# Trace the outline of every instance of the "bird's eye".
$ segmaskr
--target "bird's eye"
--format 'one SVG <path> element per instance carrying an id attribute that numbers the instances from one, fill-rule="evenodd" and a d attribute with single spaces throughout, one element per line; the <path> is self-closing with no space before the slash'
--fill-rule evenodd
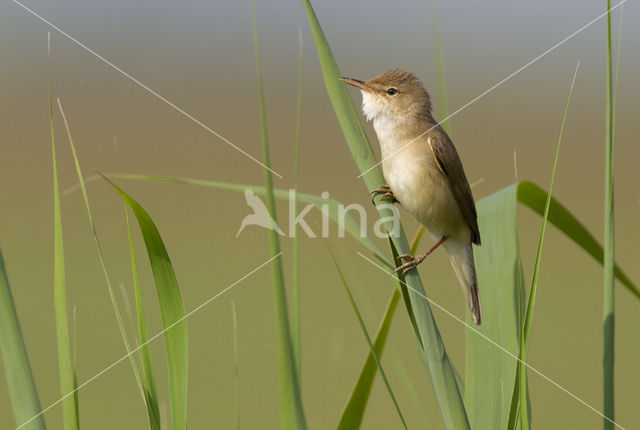
<path id="1" fill-rule="evenodd" d="M 393 88 L 390 88 L 386 91 L 388 95 L 393 96 L 397 94 L 398 93 L 397 89 Z"/>

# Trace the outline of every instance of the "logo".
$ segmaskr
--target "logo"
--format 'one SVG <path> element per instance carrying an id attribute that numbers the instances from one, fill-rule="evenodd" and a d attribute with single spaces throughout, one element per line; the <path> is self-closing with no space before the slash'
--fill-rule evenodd
<path id="1" fill-rule="evenodd" d="M 271 216 L 264 202 L 257 196 L 251 188 L 247 188 L 244 192 L 246 203 L 253 212 L 242 219 L 240 227 L 236 235 L 238 237 L 245 227 L 255 225 L 275 231 L 280 235 L 287 235 L 291 238 L 295 237 L 297 225 L 310 238 L 318 237 L 306 221 L 305 217 L 314 207 L 319 209 L 322 214 L 322 230 L 321 237 L 326 238 L 330 237 L 330 219 L 337 225 L 339 238 L 344 238 L 347 230 L 353 235 L 358 235 L 363 238 L 367 237 L 367 212 L 364 206 L 357 203 L 353 203 L 346 206 L 338 201 L 329 198 L 329 193 L 325 191 L 319 197 L 307 198 L 307 204 L 298 214 L 296 208 L 296 201 L 301 201 L 294 188 L 289 190 L 288 232 L 286 234 Z M 378 203 L 377 207 L 384 207 L 391 210 L 392 215 L 379 218 L 373 225 L 374 235 L 379 238 L 398 237 L 400 230 L 399 215 L 397 207 L 390 203 Z"/>
<path id="2" fill-rule="evenodd" d="M 284 232 L 279 227 L 275 221 L 270 215 L 265 205 L 261 199 L 255 195 L 252 189 L 247 188 L 244 193 L 247 204 L 253 211 L 254 213 L 248 215 L 243 218 L 241 225 L 236 235 L 237 238 L 244 228 L 249 225 L 258 225 L 275 231 L 284 236 Z"/>

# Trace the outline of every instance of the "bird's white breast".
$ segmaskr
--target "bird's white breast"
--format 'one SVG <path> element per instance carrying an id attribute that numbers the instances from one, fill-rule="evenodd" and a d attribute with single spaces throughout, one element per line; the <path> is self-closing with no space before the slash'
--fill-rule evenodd
<path id="1" fill-rule="evenodd" d="M 404 208 L 429 229 L 432 234 L 440 237 L 449 233 L 450 227 L 449 222 L 458 217 L 459 210 L 452 196 L 445 179 L 439 170 L 428 144 L 428 136 L 423 136 L 417 139 L 398 136 L 405 136 L 401 129 L 404 125 L 401 119 L 395 116 L 382 114 L 373 118 L 373 124 L 380 143 L 384 177 L 396 197 Z"/>

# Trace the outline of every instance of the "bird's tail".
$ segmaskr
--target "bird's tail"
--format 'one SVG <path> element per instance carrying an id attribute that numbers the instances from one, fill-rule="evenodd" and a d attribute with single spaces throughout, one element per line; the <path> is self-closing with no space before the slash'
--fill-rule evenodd
<path id="1" fill-rule="evenodd" d="M 481 325 L 482 316 L 481 307 L 478 290 L 478 286 L 473 253 L 471 242 L 466 243 L 462 243 L 451 240 L 447 240 L 444 244 L 448 252 L 452 266 L 454 270 L 466 296 L 469 309 L 473 320 L 477 325 Z"/>

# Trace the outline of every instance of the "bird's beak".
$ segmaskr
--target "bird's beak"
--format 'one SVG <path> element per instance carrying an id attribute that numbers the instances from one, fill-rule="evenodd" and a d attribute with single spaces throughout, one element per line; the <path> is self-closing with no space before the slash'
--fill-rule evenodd
<path id="1" fill-rule="evenodd" d="M 360 89 L 368 92 L 373 93 L 376 91 L 370 87 L 366 85 L 363 81 L 351 78 L 345 77 L 340 78 L 340 80 L 345 83 L 351 85 Z"/>

